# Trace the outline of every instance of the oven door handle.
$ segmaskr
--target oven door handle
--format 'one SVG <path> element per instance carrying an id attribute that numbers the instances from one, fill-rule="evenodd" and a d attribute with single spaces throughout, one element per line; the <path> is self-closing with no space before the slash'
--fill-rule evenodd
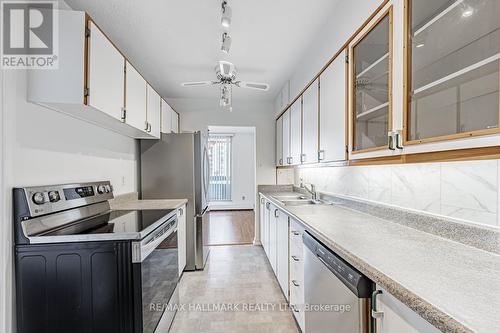
<path id="1" fill-rule="evenodd" d="M 177 222 L 167 230 L 163 230 L 171 223 L 167 223 L 164 227 L 160 227 L 151 235 L 146 238 L 140 242 L 132 242 L 132 263 L 140 263 L 144 261 L 162 242 L 175 232 L 177 231 Z"/>

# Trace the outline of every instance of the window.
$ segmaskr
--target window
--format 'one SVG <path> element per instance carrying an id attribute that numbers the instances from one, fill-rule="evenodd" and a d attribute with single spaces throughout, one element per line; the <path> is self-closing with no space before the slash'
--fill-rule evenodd
<path id="1" fill-rule="evenodd" d="M 210 133 L 208 141 L 208 149 L 210 169 L 209 188 L 209 201 L 231 201 L 232 199 L 231 193 L 232 179 L 231 175 L 232 157 L 231 145 L 232 141 L 232 135 L 217 134 L 211 135 Z"/>

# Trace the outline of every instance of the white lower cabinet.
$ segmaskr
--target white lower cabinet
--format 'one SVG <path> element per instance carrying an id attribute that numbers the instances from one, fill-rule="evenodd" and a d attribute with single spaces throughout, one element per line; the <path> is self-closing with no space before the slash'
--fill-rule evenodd
<path id="1" fill-rule="evenodd" d="M 184 205 L 177 210 L 178 228 L 178 256 L 179 272 L 179 276 L 181 275 L 186 265 L 186 250 L 187 252 L 186 237 L 187 233 L 186 230 L 187 226 L 186 225 L 186 205 Z"/>
<path id="2" fill-rule="evenodd" d="M 277 268 L 277 221 L 279 210 L 275 205 L 271 204 L 270 207 L 271 212 L 269 220 L 269 249 L 268 258 L 270 262 L 272 268 L 276 276 Z"/>
<path id="3" fill-rule="evenodd" d="M 376 317 L 376 333 L 398 333 L 402 332 L 409 333 L 436 333 L 441 332 L 417 314 L 386 291 L 377 286 L 377 290 L 383 292 L 377 295 L 375 304 L 371 304 L 379 314 Z"/>
<path id="4" fill-rule="evenodd" d="M 289 300 L 289 219 L 288 215 L 281 211 L 278 211 L 278 216 L 276 219 L 276 228 L 277 232 L 276 236 L 277 242 L 276 240 L 277 254 L 276 258 L 277 264 L 276 275 L 279 283 L 284 294 L 286 299 Z"/>

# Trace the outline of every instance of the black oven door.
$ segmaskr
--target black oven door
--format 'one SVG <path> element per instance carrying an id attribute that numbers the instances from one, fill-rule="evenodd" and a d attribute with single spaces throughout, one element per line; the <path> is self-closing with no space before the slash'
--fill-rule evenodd
<path id="1" fill-rule="evenodd" d="M 178 302 L 173 295 L 177 292 L 176 288 L 179 280 L 178 256 L 177 221 L 174 217 L 174 220 L 170 220 L 158 228 L 150 235 L 140 242 L 140 263 L 134 263 L 134 275 L 136 319 L 136 332 L 151 333 L 155 332 L 157 329 L 166 327 L 168 329 L 175 314 L 175 306 Z M 138 246 L 139 242 L 133 245 Z"/>

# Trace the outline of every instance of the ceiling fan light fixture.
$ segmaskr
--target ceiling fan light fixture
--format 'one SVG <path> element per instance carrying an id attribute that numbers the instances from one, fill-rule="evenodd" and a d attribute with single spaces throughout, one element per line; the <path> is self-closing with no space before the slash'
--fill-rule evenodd
<path id="1" fill-rule="evenodd" d="M 232 41 L 231 37 L 226 33 L 223 33 L 222 37 L 222 41 L 221 50 L 226 53 L 229 53 Z"/>
<path id="2" fill-rule="evenodd" d="M 222 4 L 222 11 L 221 24 L 225 29 L 229 29 L 229 28 L 231 24 L 232 13 L 232 9 L 227 3 L 227 1 L 223 1 Z"/>

